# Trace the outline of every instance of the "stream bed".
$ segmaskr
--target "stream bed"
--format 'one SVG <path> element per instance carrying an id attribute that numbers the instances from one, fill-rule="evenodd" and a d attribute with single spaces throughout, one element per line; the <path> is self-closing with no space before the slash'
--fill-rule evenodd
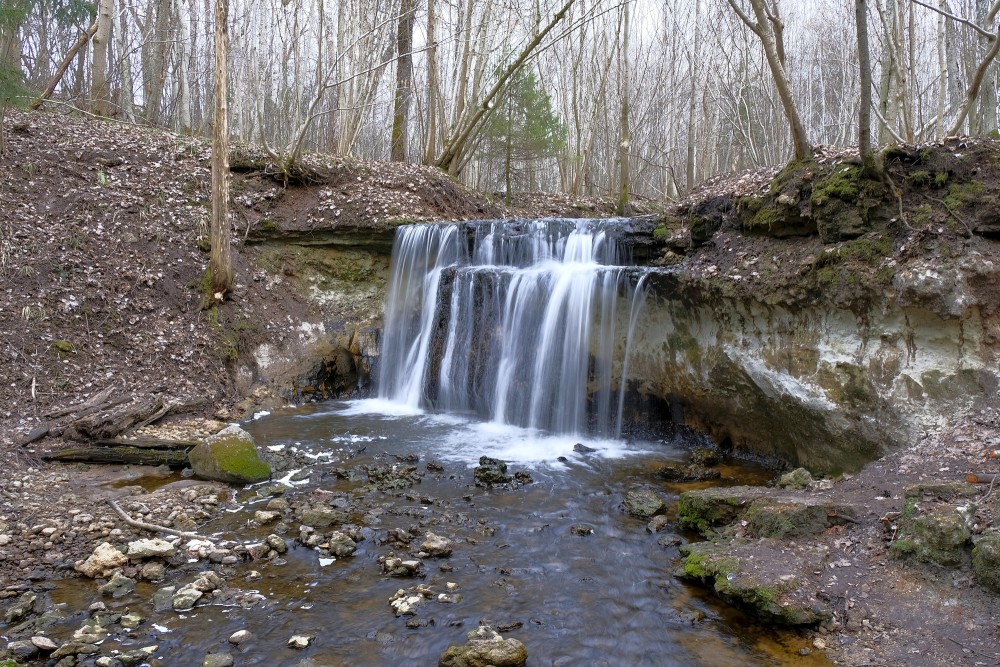
<path id="1" fill-rule="evenodd" d="M 179 613 L 171 610 L 154 614 L 148 608 L 156 586 L 141 582 L 134 597 L 114 602 L 150 618 L 122 646 L 158 646 L 150 665 L 199 665 L 209 652 L 231 652 L 237 665 L 435 665 L 448 645 L 464 643 L 468 632 L 486 623 L 527 646 L 530 665 L 829 665 L 821 654 L 809 651 L 806 637 L 765 627 L 674 577 L 680 541 L 694 538 L 679 532 L 672 514 L 678 493 L 698 485 L 667 484 L 654 475 L 658 466 L 688 460 L 684 442 L 581 441 L 572 437 L 543 437 L 530 430 L 409 411 L 375 401 L 324 403 L 286 409 L 245 424 L 288 487 L 280 496 L 294 508 L 316 501 L 345 510 L 361 539 L 351 557 L 324 557 L 301 542 L 298 518 L 288 513 L 282 523 L 260 526 L 251 519 L 275 495 L 274 483 L 238 492 L 232 509 L 199 531 L 243 543 L 278 533 L 290 547 L 281 557 L 216 567 L 250 604 L 210 604 Z M 391 555 L 412 559 L 428 531 L 449 539 L 454 547 L 450 557 L 423 557 L 419 577 L 386 576 L 378 559 Z M 654 489 L 668 504 L 670 522 L 656 534 L 621 508 L 625 494 L 632 489 Z M 482 454 L 507 461 L 513 483 L 493 487 L 475 484 L 473 469 Z M 434 592 L 410 614 L 397 616 L 389 602 L 399 589 L 411 590 L 422 583 Z M 748 465 L 723 463 L 721 483 L 766 483 L 771 473 Z M 76 580 L 61 583 L 52 598 L 78 608 L 94 596 L 92 583 Z M 313 637 L 305 650 L 285 646 L 292 634 Z M 249 630 L 250 639 L 234 647 L 226 639 L 238 630 Z"/>

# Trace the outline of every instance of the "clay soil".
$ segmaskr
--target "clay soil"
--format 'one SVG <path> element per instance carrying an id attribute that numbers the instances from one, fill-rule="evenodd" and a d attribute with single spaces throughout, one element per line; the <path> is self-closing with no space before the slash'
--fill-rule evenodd
<path id="1" fill-rule="evenodd" d="M 253 167 L 235 174 L 234 261 L 238 286 L 227 302 L 205 310 L 200 286 L 206 264 L 210 146 L 200 139 L 56 113 L 7 114 L 8 153 L 0 157 L 0 462 L 6 473 L 0 489 L 0 598 L 13 598 L 34 583 L 73 575 L 72 564 L 110 534 L 145 536 L 123 524 L 103 500 L 140 493 L 146 521 L 164 523 L 181 511 L 196 521 L 211 515 L 218 506 L 205 491 L 135 489 L 121 468 L 47 463 L 42 456 L 67 445 L 57 437 L 21 444 L 40 425 L 59 422 L 58 413 L 109 389 L 125 401 L 161 400 L 171 411 L 146 433 L 166 437 L 196 437 L 249 414 L 265 398 L 251 380 L 236 378 L 237 361 L 261 343 L 282 339 L 290 322 L 319 318 L 318 306 L 256 262 L 255 247 L 242 242 L 259 226 L 280 213 L 283 228 L 299 231 L 391 224 L 395 221 L 611 213 L 608 203 L 598 198 L 524 197 L 513 210 L 504 209 L 497 198 L 471 192 L 429 168 L 322 160 L 316 165 L 324 180 L 305 187 L 287 187 Z M 831 562 L 811 583 L 838 615 L 831 629 L 814 631 L 816 641 L 836 664 L 850 665 L 1000 665 L 1000 599 L 976 586 L 967 567 L 945 570 L 896 560 L 889 556 L 894 513 L 901 511 L 905 486 L 930 480 L 955 481 L 974 473 L 982 479 L 978 531 L 993 528 L 998 489 L 992 483 L 1000 464 L 984 455 L 1000 446 L 998 412 L 988 409 L 872 464 L 823 493 L 858 506 L 859 522 L 797 544 L 797 549 L 826 544 Z M 724 230 L 716 242 L 688 262 L 699 271 L 724 274 L 773 259 L 773 240 L 748 239 Z M 760 187 L 770 171 L 719 179 L 700 195 Z M 810 252 L 822 250 L 815 239 L 797 239 L 786 246 L 790 265 Z M 66 521 L 84 512 L 87 522 Z"/>

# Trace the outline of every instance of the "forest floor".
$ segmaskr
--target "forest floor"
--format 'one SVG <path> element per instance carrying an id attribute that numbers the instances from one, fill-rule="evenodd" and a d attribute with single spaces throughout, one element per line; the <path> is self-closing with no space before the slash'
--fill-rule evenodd
<path id="1" fill-rule="evenodd" d="M 43 461 L 42 454 L 65 445 L 60 437 L 21 444 L 43 424 L 61 428 L 86 401 L 102 393 L 118 410 L 141 404 L 154 405 L 166 415 L 158 427 L 145 430 L 160 437 L 195 438 L 249 415 L 257 404 L 256 388 L 234 377 L 236 347 L 282 339 L 291 322 L 320 318 L 319 306 L 255 263 L 255 247 L 244 242 L 272 202 L 298 214 L 301 231 L 324 225 L 334 229 L 401 220 L 484 219 L 508 216 L 608 216 L 613 209 L 606 199 L 527 195 L 507 209 L 494 197 L 470 191 L 429 167 L 330 160 L 320 164 L 327 181 L 298 193 L 253 170 L 236 173 L 234 187 L 236 226 L 234 262 L 238 283 L 231 302 L 214 310 L 201 309 L 210 188 L 209 146 L 204 140 L 143 128 L 52 113 L 9 112 L 7 116 L 8 153 L 0 157 L 0 463 L 7 471 L 0 489 L 0 599 L 13 599 L 36 583 L 73 575 L 73 564 L 110 535 L 132 534 L 104 501 L 129 492 L 106 482 L 121 482 L 121 468 L 67 466 Z M 995 409 L 991 409 L 874 463 L 834 487 L 836 495 L 868 511 L 846 534 L 822 536 L 852 563 L 833 571 L 843 623 L 815 631 L 816 646 L 842 665 L 1000 665 L 1000 602 L 970 581 L 968 569 L 940 570 L 900 562 L 887 556 L 891 536 L 882 517 L 902 509 L 904 488 L 931 479 L 1000 474 L 1000 465 L 983 455 L 1000 447 L 1000 427 Z M 182 514 L 199 522 L 218 510 L 202 496 L 174 488 L 147 497 L 147 520 Z M 774 169 L 716 180 L 699 195 L 760 189 Z M 733 254 L 723 248 L 694 260 L 705 272 L 724 271 Z M 983 486 L 981 531 L 995 524 L 997 489 Z M 251 338 L 235 342 L 224 333 L 243 322 L 253 323 Z M 751 261 L 755 240 L 737 248 L 742 262 Z M 657 205 L 639 202 L 636 213 L 657 213 Z M 725 242 L 732 248 L 743 242 L 730 234 Z"/>

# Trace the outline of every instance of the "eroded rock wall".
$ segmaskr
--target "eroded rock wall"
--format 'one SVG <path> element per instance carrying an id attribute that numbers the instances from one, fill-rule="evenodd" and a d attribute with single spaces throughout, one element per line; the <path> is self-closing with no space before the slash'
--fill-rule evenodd
<path id="1" fill-rule="evenodd" d="M 638 322 L 628 376 L 641 393 L 657 396 L 669 405 L 674 419 L 711 433 L 716 440 L 756 454 L 823 472 L 852 470 L 890 450 L 908 444 L 995 395 L 1000 381 L 996 355 L 997 319 L 981 306 L 985 294 L 975 286 L 993 267 L 979 264 L 941 269 L 919 266 L 899 270 L 880 305 L 854 311 L 823 301 L 804 304 L 774 304 L 743 292 L 728 291 L 719 279 L 697 278 L 682 269 L 656 274 L 643 317 Z"/>

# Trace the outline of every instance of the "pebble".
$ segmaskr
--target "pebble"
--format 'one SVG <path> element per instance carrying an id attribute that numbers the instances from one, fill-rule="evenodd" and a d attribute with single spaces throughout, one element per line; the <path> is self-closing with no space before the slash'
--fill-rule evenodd
<path id="1" fill-rule="evenodd" d="M 307 648 L 313 640 L 313 636 L 305 635 L 294 635 L 285 643 L 288 647 L 301 650 Z"/>

